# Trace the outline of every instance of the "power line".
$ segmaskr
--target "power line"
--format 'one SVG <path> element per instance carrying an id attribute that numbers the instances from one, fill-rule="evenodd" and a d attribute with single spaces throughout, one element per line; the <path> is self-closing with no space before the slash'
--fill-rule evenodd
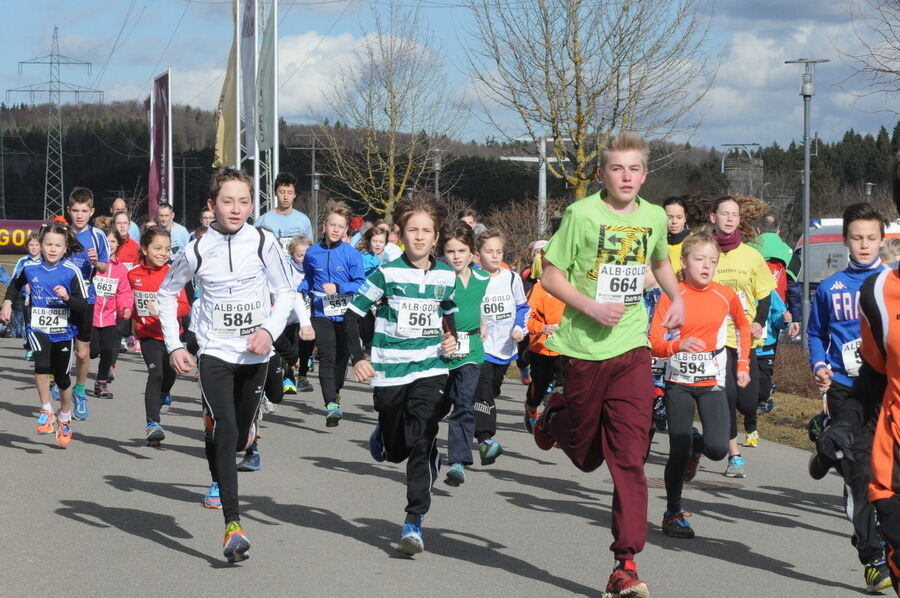
<path id="1" fill-rule="evenodd" d="M 331 33 L 340 20 L 346 13 L 352 3 L 347 1 L 347 4 L 329 28 L 327 32 L 322 36 L 314 47 L 310 50 L 306 56 L 298 65 L 279 85 L 279 89 L 282 89 L 287 83 L 307 62 L 324 41 Z"/>

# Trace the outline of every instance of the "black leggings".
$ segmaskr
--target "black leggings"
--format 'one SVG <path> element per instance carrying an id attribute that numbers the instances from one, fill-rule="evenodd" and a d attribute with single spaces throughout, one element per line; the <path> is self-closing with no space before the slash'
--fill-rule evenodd
<path id="1" fill-rule="evenodd" d="M 47 334 L 32 329 L 27 336 L 28 343 L 33 353 L 35 374 L 53 374 L 55 384 L 62 390 L 68 389 L 71 385 L 70 371 L 74 361 L 74 347 L 73 340 L 57 341 L 51 341 Z"/>
<path id="2" fill-rule="evenodd" d="M 297 375 L 300 377 L 306 377 L 309 370 L 309 362 L 316 345 L 316 340 L 307 341 L 300 339 L 298 345 L 298 368 Z"/>
<path id="3" fill-rule="evenodd" d="M 204 415 L 206 455 L 212 480 L 218 483 L 225 522 L 239 521 L 238 486 L 235 453 L 244 450 L 251 444 L 249 434 L 259 408 L 268 367 L 267 362 L 256 364 L 233 364 L 208 355 L 201 355 L 199 360 L 200 384 Z"/>
<path id="4" fill-rule="evenodd" d="M 319 348 L 319 381 L 325 405 L 334 402 L 338 402 L 336 397 L 342 388 L 346 375 L 346 371 L 349 360 L 349 345 L 344 321 L 337 322 L 325 317 L 316 317 L 311 320 L 316 336 L 316 342 Z"/>
<path id="5" fill-rule="evenodd" d="M 497 422 L 495 400 L 500 394 L 502 383 L 508 368 L 508 364 L 497 364 L 486 361 L 482 363 L 474 406 L 475 420 L 475 439 L 480 443 L 487 439 L 492 438 L 496 433 Z"/>
<path id="6" fill-rule="evenodd" d="M 774 389 L 772 379 L 774 372 L 775 357 L 774 354 L 769 356 L 758 356 L 756 359 L 759 375 L 758 376 L 758 403 L 765 403 L 772 396 Z M 745 431 L 749 433 L 757 430 L 758 410 L 753 410 L 752 412 L 744 415 L 744 423 Z"/>
<path id="7" fill-rule="evenodd" d="M 282 373 L 283 377 L 280 383 L 286 378 L 294 382 L 293 366 L 296 364 L 299 358 L 299 324 L 295 323 L 286 325 L 283 332 L 274 343 L 274 347 L 281 363 L 278 368 Z M 272 362 L 270 362 L 269 370 L 273 369 Z M 270 394 L 269 399 L 273 400 Z"/>
<path id="8" fill-rule="evenodd" d="M 169 392 L 175 383 L 176 373 L 170 364 L 164 341 L 152 338 L 140 338 L 141 348 L 141 353 L 146 365 L 148 374 L 144 392 L 145 412 L 147 419 L 156 422 L 160 422 L 160 396 Z"/>
<path id="9" fill-rule="evenodd" d="M 562 356 L 548 356 L 543 354 L 531 352 L 529 357 L 532 382 L 529 386 L 526 397 L 526 405 L 531 408 L 535 408 L 539 407 L 543 400 L 548 387 L 556 381 L 562 368 Z"/>
<path id="10" fill-rule="evenodd" d="M 753 429 L 747 429 L 745 424 L 745 432 L 751 432 L 755 430 L 755 414 L 757 407 L 759 395 L 759 370 L 755 350 L 749 350 L 750 383 L 744 388 L 738 387 L 736 382 L 737 360 L 737 350 L 726 346 L 727 357 L 726 378 L 726 390 L 731 419 L 730 438 L 733 439 L 737 437 L 737 411 L 740 411 L 743 415 L 751 417 Z"/>
<path id="11" fill-rule="evenodd" d="M 97 381 L 106 381 L 108 378 L 110 367 L 115 364 L 115 359 L 119 350 L 121 339 L 120 328 L 116 325 L 100 328 L 95 326 L 91 337 L 90 358 L 93 359 L 100 357 L 97 374 Z"/>
<path id="12" fill-rule="evenodd" d="M 284 395 L 283 381 L 285 376 L 285 372 L 282 362 L 282 357 L 276 352 L 270 359 L 268 364 L 264 391 L 266 396 L 270 402 L 277 404 L 282 402 Z"/>
<path id="13" fill-rule="evenodd" d="M 684 470 L 693 452 L 700 452 L 710 459 L 716 461 L 723 459 L 728 453 L 730 410 L 726 394 L 720 387 L 704 387 L 667 383 L 664 401 L 668 420 L 668 431 L 670 451 L 668 461 L 665 468 L 665 480 L 668 512 L 675 512 L 681 509 Z M 695 402 L 698 409 L 704 434 L 694 442 L 692 434 L 695 406 Z"/>

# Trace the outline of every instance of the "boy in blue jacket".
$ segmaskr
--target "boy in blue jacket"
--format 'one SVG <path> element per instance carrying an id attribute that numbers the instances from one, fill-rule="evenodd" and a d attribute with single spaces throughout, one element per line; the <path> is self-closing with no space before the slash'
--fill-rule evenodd
<path id="1" fill-rule="evenodd" d="M 843 419 L 848 419 L 852 401 L 850 394 L 862 363 L 859 351 L 860 335 L 859 291 L 865 280 L 883 269 L 879 253 L 885 234 L 885 222 L 880 213 L 868 203 L 857 203 L 847 207 L 843 214 L 843 243 L 849 248 L 850 260 L 847 268 L 830 276 L 818 285 L 807 328 L 810 361 L 818 389 L 824 393 L 824 409 L 833 424 Z M 854 435 L 853 459 L 841 459 L 838 469 L 844 478 L 845 510 L 854 527 L 852 542 L 857 550 L 860 563 L 864 565 L 866 585 L 870 593 L 891 587 L 890 576 L 877 530 L 874 511 L 867 494 L 871 476 L 870 455 L 877 412 L 868 413 Z M 835 463 L 819 453 L 812 455 L 809 466 L 810 474 L 820 480 Z"/>
<path id="2" fill-rule="evenodd" d="M 366 280 L 361 254 L 342 240 L 349 226 L 352 214 L 348 206 L 342 202 L 329 202 L 325 208 L 324 234 L 320 242 L 308 248 L 303 262 L 304 278 L 297 290 L 310 298 L 312 310 L 311 318 L 319 353 L 319 378 L 326 410 L 326 427 L 336 427 L 342 418 L 342 412 L 339 394 L 344 382 L 349 358 L 348 338 L 345 327 L 344 314 L 357 291 Z"/>

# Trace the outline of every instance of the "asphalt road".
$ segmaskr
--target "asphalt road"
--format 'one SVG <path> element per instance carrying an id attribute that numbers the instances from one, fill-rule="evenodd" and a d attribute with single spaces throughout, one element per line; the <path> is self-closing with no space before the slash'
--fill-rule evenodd
<path id="1" fill-rule="evenodd" d="M 76 423 L 74 439 L 68 449 L 58 449 L 52 437 L 35 435 L 37 400 L 30 363 L 23 361 L 18 340 L 0 340 L 0 446 L 5 482 L 1 487 L 4 556 L 0 570 L 0 596 L 316 596 L 387 596 L 471 597 L 600 596 L 612 566 L 610 523 L 611 484 L 606 467 L 587 475 L 576 470 L 559 450 L 541 452 L 520 424 L 524 386 L 508 380 L 498 405 L 504 455 L 491 467 L 472 466 L 465 485 L 453 489 L 439 480 L 424 528 L 426 552 L 410 559 L 392 549 L 405 513 L 405 467 L 372 462 L 366 447 L 375 419 L 369 388 L 349 381 L 343 393 L 345 419 L 338 428 L 326 428 L 319 390 L 290 397 L 261 424 L 262 471 L 239 474 L 243 526 L 253 544 L 249 561 L 230 567 L 221 555 L 222 512 L 203 509 L 200 501 L 210 481 L 203 451 L 198 388 L 191 378 L 179 378 L 173 390 L 174 407 L 162 422 L 169 437 L 160 449 L 145 447 L 143 428 L 144 365 L 138 355 L 121 356 L 111 399 L 91 399 L 89 421 Z M 665 506 L 662 476 L 667 452 L 666 435 L 656 435 L 646 469 L 650 486 L 650 532 L 646 549 L 636 560 L 655 597 L 844 597 L 864 594 L 863 573 L 849 542 L 850 527 L 841 510 L 841 481 L 833 473 L 817 483 L 806 475 L 807 452 L 763 441 L 757 449 L 746 449 L 748 477 L 740 481 L 723 478 L 724 463 L 701 462 L 700 474 L 685 490 L 685 508 L 694 513 L 695 540 L 675 540 L 662 535 L 658 526 Z"/>

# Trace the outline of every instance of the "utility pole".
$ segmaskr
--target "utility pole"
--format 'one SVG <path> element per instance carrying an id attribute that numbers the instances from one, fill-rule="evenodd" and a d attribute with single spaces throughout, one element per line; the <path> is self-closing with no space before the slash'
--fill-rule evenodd
<path id="1" fill-rule="evenodd" d="M 440 200 L 440 188 L 439 181 L 441 169 L 442 168 L 441 161 L 441 150 L 435 148 L 434 152 L 434 156 L 432 164 L 434 172 L 435 180 L 434 182 L 436 199 Z"/>
<path id="2" fill-rule="evenodd" d="M 803 64 L 805 68 L 801 76 L 800 94 L 804 103 L 804 137 L 803 204 L 803 237 L 802 270 L 803 297 L 802 304 L 802 339 L 803 347 L 807 346 L 807 324 L 810 312 L 809 279 L 809 252 L 810 202 L 810 121 L 811 99 L 814 94 L 814 80 L 815 64 L 829 62 L 829 59 L 817 59 L 802 58 L 785 62 L 785 64 Z"/>
<path id="3" fill-rule="evenodd" d="M 61 104 L 61 95 L 67 93 L 75 95 L 75 100 L 79 101 L 82 94 L 87 95 L 98 95 L 102 103 L 102 91 L 60 81 L 60 66 L 86 66 L 90 75 L 91 63 L 59 54 L 58 27 L 54 26 L 50 54 L 19 62 L 19 71 L 21 75 L 23 65 L 32 64 L 44 64 L 50 66 L 50 81 L 7 90 L 7 98 L 13 93 L 29 93 L 32 103 L 37 93 L 49 93 L 49 109 L 43 218 L 48 219 L 63 212 L 64 198 Z"/>
<path id="4" fill-rule="evenodd" d="M 319 206 L 318 197 L 321 181 L 321 174 L 316 171 L 316 159 L 317 139 L 315 134 L 303 134 L 294 136 L 296 140 L 301 137 L 311 137 L 311 146 L 286 146 L 285 149 L 311 151 L 311 171 L 309 175 L 311 183 L 311 190 L 313 198 L 312 214 L 309 215 L 313 230 L 314 235 L 319 235 Z"/>

